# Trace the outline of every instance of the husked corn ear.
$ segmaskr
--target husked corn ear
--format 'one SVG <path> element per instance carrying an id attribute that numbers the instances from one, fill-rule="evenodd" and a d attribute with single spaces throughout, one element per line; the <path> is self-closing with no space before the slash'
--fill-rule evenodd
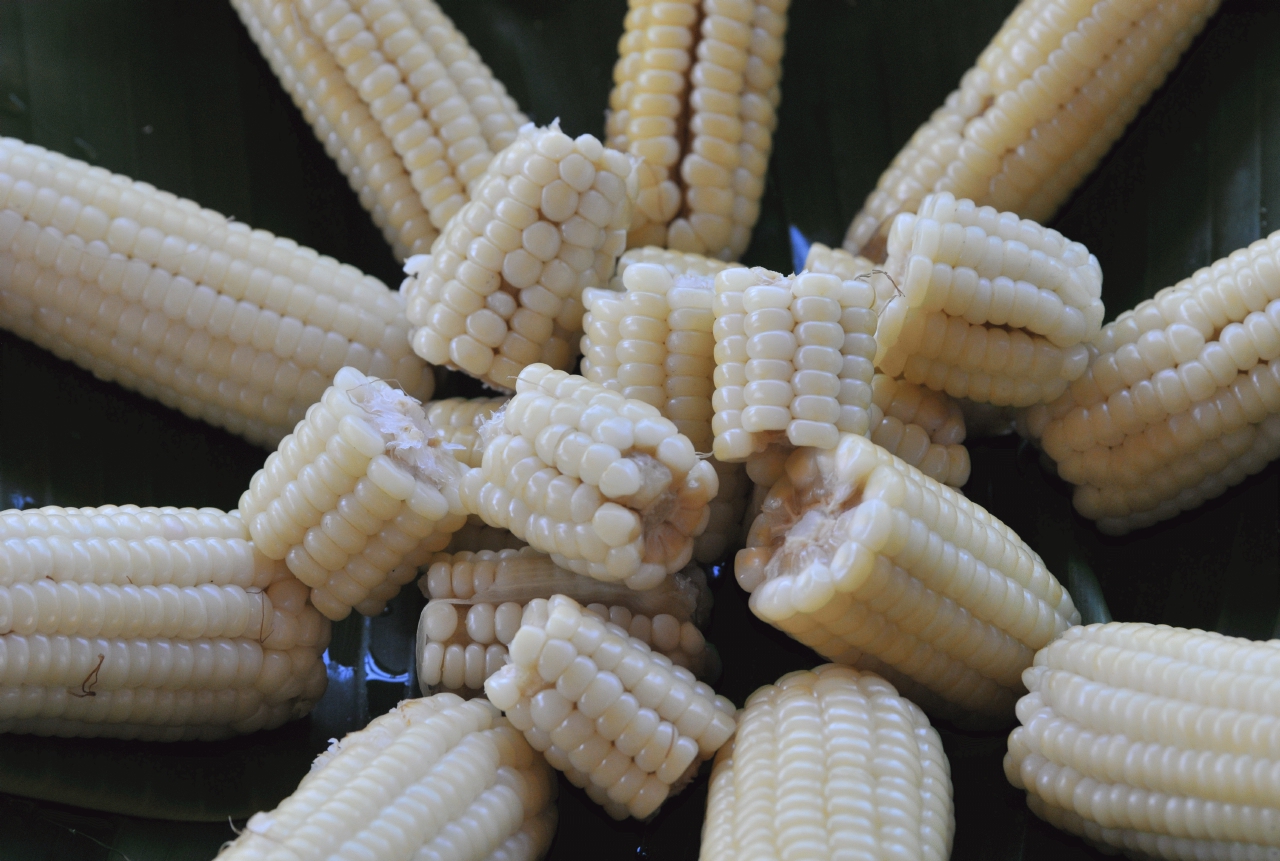
<path id="1" fill-rule="evenodd" d="M 253 815 L 238 838 L 221 852 L 218 861 L 271 861 L 288 858 L 297 861 L 349 858 L 407 861 L 414 859 L 456 859 L 460 861 L 534 861 L 544 855 L 554 835 L 556 782 L 544 759 L 533 751 L 522 736 L 485 700 L 465 701 L 448 693 L 404 702 L 363 729 L 334 742 L 316 760 L 295 791 L 274 810 Z"/>
<path id="2" fill-rule="evenodd" d="M 638 172 L 641 189 L 628 240 L 630 246 L 657 245 L 733 260 L 745 251 L 758 214 L 780 99 L 779 83 L 789 0 L 629 0 L 606 118 L 607 145 L 645 159 Z"/>
<path id="3" fill-rule="evenodd" d="M 1108 533 L 1120 534 L 1167 519 L 1215 497 L 1280 455 L 1280 235 L 1280 231 L 1235 252 L 1120 315 L 1093 340 L 1093 357 L 1087 370 L 1055 403 L 1026 412 L 1023 429 L 1040 442 L 1063 478 L 1075 484 L 1074 507 Z"/>
<path id="4" fill-rule="evenodd" d="M 90 371 L 262 445 L 275 445 L 322 394 L 328 378 L 344 365 L 398 380 L 412 393 L 429 397 L 434 383 L 430 368 L 408 349 L 403 300 L 377 280 L 286 239 L 257 230 L 142 183 L 10 138 L 0 138 L 0 325 Z"/>
<path id="5" fill-rule="evenodd" d="M 538 550 L 549 553 L 557 565 L 599 580 L 624 582 L 632 589 L 648 589 L 690 562 L 694 539 L 704 531 L 711 517 L 708 505 L 717 492 L 717 474 L 712 465 L 699 459 L 692 444 L 656 408 L 539 363 L 523 369 L 516 384 L 517 394 L 494 420 L 493 436 L 485 447 L 483 465 L 468 472 L 461 485 L 462 505 L 493 526 L 506 528 Z"/>
<path id="6" fill-rule="evenodd" d="M 1074 628 L 1039 653 L 1024 677 L 1029 693 L 1018 702 L 1017 713 L 1022 725 L 1012 732 L 1004 765 L 1012 785 L 1026 791 L 1031 811 L 1052 824 L 1102 846 L 1145 857 L 1173 859 L 1266 859 L 1279 850 L 1280 785 L 1276 779 L 1280 714 L 1275 694 L 1280 652 L 1278 641 L 1258 642 L 1211 633 L 1139 623 L 1108 623 Z"/>
<path id="7" fill-rule="evenodd" d="M 870 432 L 872 362 L 876 349 L 872 288 L 865 282 L 816 273 L 783 276 L 761 268 L 726 270 L 716 275 L 714 285 L 715 392 L 713 398 L 714 455 L 723 462 L 741 462 L 772 444 L 835 448 L 841 432 L 863 434 Z"/>
<path id="8" fill-rule="evenodd" d="M 526 606 L 520 627 L 510 645 L 510 662 L 485 682 L 486 693 L 536 750 L 542 751 L 551 765 L 562 772 L 616 819 L 649 817 L 672 792 L 678 792 L 734 732 L 734 706 L 691 674 L 613 624 L 607 624 L 562 594 L 532 601 Z"/>
<path id="9" fill-rule="evenodd" d="M 628 186 L 632 162 L 589 135 L 569 139 L 555 123 L 545 129 L 527 125 L 475 183 L 471 201 L 451 220 L 429 254 L 408 260 L 404 286 L 413 350 L 430 361 L 459 369 L 497 388 L 510 389 L 522 367 L 540 362 L 564 369 L 571 367 L 582 322 L 582 289 L 606 283 L 623 248 L 631 210 Z"/>
<path id="10" fill-rule="evenodd" d="M 751 611 L 833 661 L 879 672 L 929 710 L 971 718 L 1008 716 L 1021 689 L 1020 676 L 1037 651 L 1081 619 L 1067 592 L 1015 533 L 980 507 L 861 436 L 845 435 L 836 451 L 801 449 L 792 455 L 751 530 L 747 548 L 738 552 L 734 571 L 739 583 L 751 593 Z"/>
<path id="11" fill-rule="evenodd" d="M 698 625 L 705 622 L 711 600 L 702 571 L 692 566 L 665 579 L 658 587 L 641 592 L 587 578 L 556 566 L 548 557 L 528 547 L 518 551 L 440 554 L 433 557 L 419 585 L 429 601 L 421 616 L 417 637 L 417 676 L 425 694 L 434 688 L 480 694 L 485 680 L 507 662 L 507 649 L 518 630 L 525 603 L 563 593 L 583 604 L 587 612 L 616 625 L 701 678 L 712 678 L 719 670 L 718 654 L 706 644 Z"/>
<path id="12" fill-rule="evenodd" d="M 954 825 L 950 771 L 940 738 L 920 709 L 876 675 L 828 664 L 811 671 L 793 672 L 753 693 L 739 714 L 736 734 L 718 753 L 712 773 L 700 855 L 701 861 L 837 858 L 947 860 L 950 856 Z"/>
<path id="13" fill-rule="evenodd" d="M 966 430 L 965 418 L 959 405 L 944 394 L 881 374 L 875 374 L 872 384 L 872 404 L 881 414 L 880 420 L 874 424 L 870 438 L 875 443 L 939 482 L 958 488 L 966 484 L 970 471 L 970 457 L 964 445 Z"/>
<path id="14" fill-rule="evenodd" d="M 324 692 L 327 676 L 320 657 L 329 640 L 329 622 L 307 603 L 307 589 L 283 567 L 257 552 L 238 513 L 204 509 L 144 508 L 130 505 L 93 508 L 46 508 L 0 511 L 0 731 L 69 736 L 102 736 L 164 740 L 220 738 L 277 726 L 308 713 Z"/>
<path id="15" fill-rule="evenodd" d="M 456 397 L 423 404 L 427 420 L 457 461 L 467 467 L 479 467 L 482 461 L 483 451 L 480 443 L 479 426 L 489 420 L 508 399 L 504 397 L 471 399 Z"/>
<path id="16" fill-rule="evenodd" d="M 850 251 L 881 261 L 888 229 L 898 213 L 913 212 L 927 194 L 943 191 L 1040 222 L 1048 221 L 1074 189 L 1094 168 L 1164 79 L 1219 5 L 1218 0 L 1106 0 L 1068 3 L 1049 0 L 1022 0 L 956 89 L 895 158 L 849 227 L 843 246 Z"/>
<path id="17" fill-rule="evenodd" d="M 485 550 L 494 552 L 506 549 L 519 549 L 527 546 L 527 542 L 523 541 L 506 529 L 488 526 L 479 515 L 469 514 L 464 525 L 452 534 L 444 552 L 455 553 L 466 551 L 475 552 Z"/>
<path id="18" fill-rule="evenodd" d="M 377 615 L 402 586 L 416 577 L 416 567 L 447 544 L 451 535 L 466 521 L 455 489 L 464 469 L 445 449 L 418 401 L 383 382 L 344 367 L 324 395 L 253 477 L 239 504 L 257 548 L 270 559 L 282 559 L 299 580 L 311 588 L 311 602 L 329 619 L 344 619 L 353 607 L 365 615 Z"/>

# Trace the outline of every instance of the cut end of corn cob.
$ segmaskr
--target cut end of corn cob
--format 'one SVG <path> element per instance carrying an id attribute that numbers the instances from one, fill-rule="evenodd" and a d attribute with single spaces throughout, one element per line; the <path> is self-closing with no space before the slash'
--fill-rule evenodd
<path id="1" fill-rule="evenodd" d="M 835 451 L 798 450 L 786 464 L 786 476 L 773 487 L 734 566 L 738 582 L 751 593 L 751 611 L 831 660 L 883 674 L 928 709 L 960 719 L 1004 718 L 1022 690 L 1020 677 L 1034 653 L 1080 619 L 1069 595 L 1018 536 L 980 507 L 864 438 L 846 434 Z"/>
<path id="2" fill-rule="evenodd" d="M 734 732 L 734 706 L 692 675 L 617 626 L 607 624 L 562 594 L 545 601 L 535 600 L 526 605 L 521 625 L 510 646 L 510 662 L 485 682 L 486 693 L 537 751 L 616 819 L 649 817 L 671 793 L 683 788 L 703 761 L 711 757 Z"/>
<path id="3" fill-rule="evenodd" d="M 464 701 L 449 693 L 405 702 L 360 730 L 334 742 L 315 762 L 294 793 L 273 810 L 250 817 L 242 834 L 217 857 L 222 861 L 265 861 L 282 857 L 308 861 L 337 857 L 376 858 L 380 861 L 408 861 L 419 858 L 450 858 L 468 861 L 491 859 L 534 861 L 544 855 L 554 834 L 556 782 L 546 763 L 486 700 Z"/>
<path id="4" fill-rule="evenodd" d="M 731 861 L 744 857 L 787 859 L 832 857 L 844 849 L 854 858 L 946 861 L 950 856 L 954 825 L 950 771 L 939 736 L 921 711 L 880 677 L 833 664 L 790 674 L 754 692 L 738 716 L 736 735 L 718 753 L 711 779 L 700 854 L 701 861 Z M 766 815 L 777 809 L 786 815 Z"/>

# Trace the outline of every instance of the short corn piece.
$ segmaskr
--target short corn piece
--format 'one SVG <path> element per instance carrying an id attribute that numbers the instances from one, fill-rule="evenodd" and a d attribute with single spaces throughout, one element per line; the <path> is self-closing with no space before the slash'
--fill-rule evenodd
<path id="1" fill-rule="evenodd" d="M 607 283 L 623 247 L 631 213 L 628 185 L 632 162 L 587 134 L 571 139 L 554 124 L 546 129 L 528 125 L 475 182 L 473 198 L 449 223 L 429 255 L 415 256 L 406 263 L 405 295 L 413 349 L 429 361 L 461 370 L 496 388 L 511 389 L 522 367 L 540 362 L 565 370 L 572 366 L 582 323 L 582 290 Z"/>
<path id="2" fill-rule="evenodd" d="M 520 372 L 516 395 L 496 418 L 480 469 L 469 470 L 461 485 L 462 505 L 492 526 L 504 528 L 550 555 L 557 565 L 596 579 L 625 582 L 631 589 L 649 589 L 690 562 L 694 539 L 706 529 L 710 514 L 708 504 L 718 491 L 715 468 L 698 458 L 692 444 L 656 408 L 544 365 L 533 365 Z"/>
<path id="3" fill-rule="evenodd" d="M 320 401 L 268 459 L 240 499 L 240 508 L 257 548 L 269 558 L 283 560 L 299 579 L 312 589 L 311 602 L 330 619 L 343 619 L 353 607 L 365 615 L 377 615 L 402 586 L 416 577 L 416 567 L 447 544 L 452 533 L 466 522 L 455 488 L 464 470 L 443 447 L 419 402 L 383 382 L 344 367 Z"/>
<path id="4" fill-rule="evenodd" d="M 429 397 L 435 384 L 430 368 L 408 349 L 403 299 L 373 278 L 293 242 L 247 226 L 148 185 L 10 138 L 0 138 L 0 325 L 95 373 L 264 446 L 274 446 L 319 398 L 334 373 L 345 365 L 398 381 L 415 396 Z"/>
<path id="5" fill-rule="evenodd" d="M 735 577 L 750 594 L 751 611 L 825 657 L 883 675 L 928 711 L 973 721 L 1007 717 L 1022 690 L 1020 678 L 1037 651 L 1081 619 L 1067 592 L 1016 534 L 977 505 L 858 435 L 845 435 L 836 451 L 798 450 L 786 464 L 787 476 L 775 485 L 736 560 Z"/>
<path id="6" fill-rule="evenodd" d="M 701 861 L 733 861 L 747 856 L 765 861 L 805 858 L 919 859 L 923 861 L 948 861 L 954 830 L 950 769 L 938 734 L 921 711 L 880 677 L 828 664 L 813 670 L 793 672 L 752 694 L 739 716 L 737 734 L 718 753 L 711 779 L 700 856 Z"/>
<path id="7" fill-rule="evenodd" d="M 312 861 L 334 858 L 376 858 L 380 861 L 407 861 L 430 858 L 463 861 L 535 861 L 545 854 L 554 835 L 556 782 L 545 762 L 492 706 L 483 700 L 464 701 L 448 693 L 428 698 L 405 701 L 361 730 L 332 743 L 292 794 L 275 809 L 251 816 L 240 836 L 218 855 L 218 861 L 265 861 L 283 858 Z"/>
<path id="8" fill-rule="evenodd" d="M 306 587 L 255 549 L 239 515 L 210 509 L 142 508 L 128 505 L 93 508 L 49 508 L 0 511 L 0 731 L 65 736 L 101 736 L 159 740 L 212 739 L 274 727 L 307 714 L 325 691 L 327 676 L 321 656 L 329 640 L 330 623 L 308 604 Z"/>
<path id="9" fill-rule="evenodd" d="M 1017 705 L 1021 726 L 1010 735 L 1004 770 L 1013 786 L 1026 791 L 1031 811 L 1052 824 L 1101 846 L 1136 856 L 1172 859 L 1261 859 L 1273 857 L 1280 848 L 1280 784 L 1276 776 L 1278 709 L 1275 696 L 1280 650 L 1278 641 L 1258 642 L 1211 633 L 1138 623 L 1110 623 L 1075 628 L 1040 652 L 1024 676 L 1029 692 Z"/>
<path id="10" fill-rule="evenodd" d="M 734 732 L 734 706 L 684 670 L 617 627 L 603 622 L 569 598 L 559 594 L 548 601 L 534 600 L 526 606 L 520 628 L 510 645 L 510 663 L 485 681 L 485 692 L 536 750 L 616 819 L 649 817 L 672 792 L 678 792 L 692 777 L 701 762 L 712 757 Z"/>

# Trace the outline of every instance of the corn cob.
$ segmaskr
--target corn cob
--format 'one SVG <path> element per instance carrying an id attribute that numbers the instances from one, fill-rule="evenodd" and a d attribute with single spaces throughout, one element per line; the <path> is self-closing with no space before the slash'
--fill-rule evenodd
<path id="1" fill-rule="evenodd" d="M 678 792 L 734 732 L 734 706 L 686 671 L 617 627 L 601 620 L 564 595 L 532 601 L 526 606 L 519 629 L 510 645 L 510 662 L 485 682 L 486 693 L 534 748 L 615 818 L 647 818 L 672 792 Z"/>
<path id="2" fill-rule="evenodd" d="M 95 373 L 262 445 L 275 445 L 323 393 L 327 379 L 345 364 L 375 375 L 398 379 L 412 394 L 430 396 L 434 382 L 430 369 L 408 349 L 403 300 L 375 279 L 287 240 L 249 227 L 147 185 L 7 137 L 0 142 L 0 325 Z"/>
<path id="3" fill-rule="evenodd" d="M 251 861 L 288 858 L 297 861 L 350 858 L 408 861 L 415 859 L 532 861 L 544 855 L 554 834 L 556 784 L 549 767 L 485 700 L 464 701 L 448 693 L 424 699 L 406 701 L 360 730 L 332 743 L 317 759 L 296 790 L 274 810 L 252 816 L 240 836 L 218 856 L 219 861 Z"/>
<path id="4" fill-rule="evenodd" d="M 865 279 L 877 288 L 876 305 L 880 305 L 887 301 L 891 294 L 892 284 L 883 278 L 872 279 L 873 275 L 882 273 L 873 262 L 863 257 L 852 254 L 841 248 L 832 248 L 816 242 L 810 245 L 805 264 L 805 271 L 836 275 L 843 280 Z"/>
<path id="5" fill-rule="evenodd" d="M 606 283 L 623 248 L 631 210 L 628 186 L 632 166 L 626 157 L 606 149 L 590 134 L 571 139 L 554 124 L 547 128 L 524 127 L 517 138 L 475 183 L 473 198 L 450 223 L 430 255 L 411 258 L 405 267 L 410 276 L 404 284 L 412 347 L 419 355 L 464 371 L 495 387 L 509 389 L 522 368 L 539 361 L 560 368 L 571 367 L 581 325 L 583 288 Z"/>
<path id="6" fill-rule="evenodd" d="M 462 505 L 492 526 L 505 528 L 549 555 L 557 565 L 596 579 L 625 582 L 632 589 L 648 589 L 689 563 L 694 539 L 709 523 L 708 503 L 717 493 L 715 468 L 698 458 L 691 443 L 656 408 L 539 363 L 521 371 L 515 396 L 494 420 L 493 437 L 485 447 L 483 467 L 469 471 L 461 485 Z"/>
<path id="7" fill-rule="evenodd" d="M 1275 693 L 1280 654 L 1277 641 L 1257 642 L 1211 633 L 1138 623 L 1111 623 L 1075 628 L 1036 655 L 1035 665 L 1023 675 L 1030 692 L 1016 706 L 1021 726 L 1011 734 L 1004 769 L 1013 786 L 1025 790 L 1032 812 L 1053 824 L 1097 844 L 1148 857 L 1175 859 L 1258 859 L 1273 857 L 1280 845 L 1276 826 L 1280 797 L 1275 776 L 1277 709 Z"/>
<path id="8" fill-rule="evenodd" d="M 1058 2 L 1023 0 L 941 108 L 919 129 L 882 176 L 850 226 L 843 245 L 850 251 L 881 261 L 889 228 L 898 212 L 913 212 L 927 194 L 943 191 L 1040 222 L 1048 221 L 1071 193 L 1094 168 L 1164 79 L 1219 5 L 1218 0 L 1107 0 L 1096 2 Z"/>
<path id="9" fill-rule="evenodd" d="M 342 620 L 353 607 L 365 615 L 377 615 L 404 584 L 415 578 L 417 566 L 446 545 L 450 537 L 465 521 L 455 487 L 464 470 L 442 447 L 419 402 L 383 382 L 344 367 L 321 399 L 267 460 L 239 501 L 256 547 L 268 558 L 282 560 L 311 591 L 311 602 L 329 619 Z"/>
<path id="10" fill-rule="evenodd" d="M 1022 424 L 1028 435 L 1036 436 L 1064 479 L 1078 485 L 1074 497 L 1076 509 L 1108 533 L 1119 534 L 1166 519 L 1216 496 L 1280 455 L 1280 271 L 1276 264 L 1280 232 L 1236 252 L 1121 314 L 1092 341 L 1094 356 L 1086 372 L 1053 404 L 1027 411 Z"/>
<path id="11" fill-rule="evenodd" d="M 433 556 L 419 586 L 429 600 L 421 616 L 417 637 L 417 676 L 425 694 L 437 689 L 480 695 L 484 680 L 507 662 L 508 648 L 518 629 L 525 603 L 562 593 L 583 603 L 587 612 L 620 627 L 673 662 L 708 680 L 719 672 L 718 654 L 706 644 L 698 625 L 705 622 L 711 598 L 702 572 L 695 565 L 667 578 L 658 587 L 641 592 L 583 577 L 555 566 L 548 557 L 529 548 L 517 551 L 441 554 Z"/>
<path id="12" fill-rule="evenodd" d="M 508 399 L 503 397 L 469 399 L 457 397 L 425 403 L 426 420 L 440 435 L 444 447 L 449 449 L 455 460 L 467 467 L 480 467 L 483 456 L 478 427 L 493 416 Z"/>
<path id="13" fill-rule="evenodd" d="M 655 246 L 646 245 L 631 248 L 620 256 L 614 273 L 608 284 L 608 289 L 619 293 L 624 292 L 623 277 L 627 268 L 633 264 L 642 263 L 654 264 L 664 267 L 673 277 L 688 276 L 712 276 L 728 268 L 738 268 L 742 265 L 728 262 L 696 253 L 673 250 Z"/>
<path id="14" fill-rule="evenodd" d="M 815 273 L 786 276 L 758 268 L 727 270 L 716 275 L 713 307 L 716 369 L 713 408 L 714 455 L 723 462 L 741 462 L 772 444 L 834 448 L 841 432 L 867 434 L 870 430 L 872 360 L 876 350 L 872 287 L 862 281 Z"/>
<path id="15" fill-rule="evenodd" d="M 870 438 L 875 443 L 939 482 L 959 488 L 967 482 L 970 471 L 969 453 L 963 444 L 966 433 L 965 419 L 960 406 L 943 394 L 877 373 L 872 381 L 872 403 L 882 416 L 874 425 Z"/>
<path id="16" fill-rule="evenodd" d="M 752 694 L 739 716 L 737 733 L 716 755 L 702 835 L 700 861 L 731 861 L 737 859 L 893 858 L 947 861 L 955 828 L 949 765 L 938 734 L 921 711 L 880 677 L 829 664 L 810 671 L 793 672 Z"/>
<path id="17" fill-rule="evenodd" d="M 238 513 L 204 509 L 146 508 L 129 505 L 0 511 L 0 731 L 73 736 L 103 736 L 165 740 L 218 738 L 277 726 L 308 713 L 326 688 L 326 672 L 320 657 L 329 640 L 329 622 L 307 603 L 307 590 L 287 570 L 257 552 Z"/>
<path id="18" fill-rule="evenodd" d="M 629 246 L 657 245 L 733 260 L 745 251 L 758 214 L 780 97 L 779 82 L 789 0 L 629 0 L 606 120 L 607 145 L 645 159 L 638 173 L 641 189 L 628 241 Z"/>
<path id="19" fill-rule="evenodd" d="M 882 674 L 928 710 L 972 718 L 1008 716 L 1021 689 L 1020 675 L 1038 650 L 1080 619 L 1070 597 L 1035 554 L 1010 529 L 956 491 L 935 481 L 865 438 L 849 434 L 834 452 L 800 449 L 787 461 L 787 474 L 774 488 L 735 563 L 737 581 L 751 593 L 751 611 L 829 659 Z"/>

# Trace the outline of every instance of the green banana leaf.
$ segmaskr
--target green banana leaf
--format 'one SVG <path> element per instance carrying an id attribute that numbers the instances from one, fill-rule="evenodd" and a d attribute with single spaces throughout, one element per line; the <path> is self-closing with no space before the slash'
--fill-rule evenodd
<path id="1" fill-rule="evenodd" d="M 389 250 L 224 1 L 214 0 L 0 0 L 0 134 L 18 137 L 132 176 L 331 254 L 395 285 L 400 275 Z M 383 617 L 339 624 L 328 654 L 330 687 L 315 715 L 270 733 L 214 744 L 173 745 L 0 736 L 0 859 L 207 859 L 253 811 L 276 805 L 327 743 L 414 693 L 410 640 L 422 599 L 411 589 Z M 1103 265 L 1109 316 L 1272 230 L 1271 208 L 1280 214 L 1280 7 L 1268 0 L 1224 0 L 1221 11 L 1106 161 L 1067 205 L 1054 225 L 1091 248 Z M 788 41 L 780 122 L 763 211 L 747 261 L 787 271 L 793 263 L 792 232 L 833 245 L 891 157 L 956 83 L 1015 3 L 1007 0 L 794 0 Z M 1071 511 L 1069 489 L 1044 469 L 1035 451 L 1011 437 L 973 443 L 973 476 L 965 492 L 1016 529 L 1071 589 L 1088 622 L 1114 618 L 1208 628 L 1259 639 L 1275 636 L 1280 600 L 1280 471 L 1274 466 L 1189 515 L 1124 538 L 1107 538 Z M 265 452 L 97 379 L 6 333 L 0 337 L 0 507 L 126 503 L 233 507 Z M 560 119 L 566 131 L 600 133 L 625 0 L 441 0 L 444 7 L 535 121 Z M 1005 732 L 973 734 L 941 726 L 957 792 L 955 859 L 1083 859 L 1103 856 L 1035 819 L 1002 775 Z M 576 858 L 587 845 L 595 858 L 696 858 L 706 787 L 701 779 L 647 823 L 614 824 L 579 792 L 562 784 L 560 831 L 550 858 Z M 756 687 L 819 659 L 752 616 L 728 569 L 717 569 L 716 607 L 709 634 L 725 658 L 719 690 L 739 703 Z M 450 379 L 441 391 L 472 391 L 465 381 Z"/>

